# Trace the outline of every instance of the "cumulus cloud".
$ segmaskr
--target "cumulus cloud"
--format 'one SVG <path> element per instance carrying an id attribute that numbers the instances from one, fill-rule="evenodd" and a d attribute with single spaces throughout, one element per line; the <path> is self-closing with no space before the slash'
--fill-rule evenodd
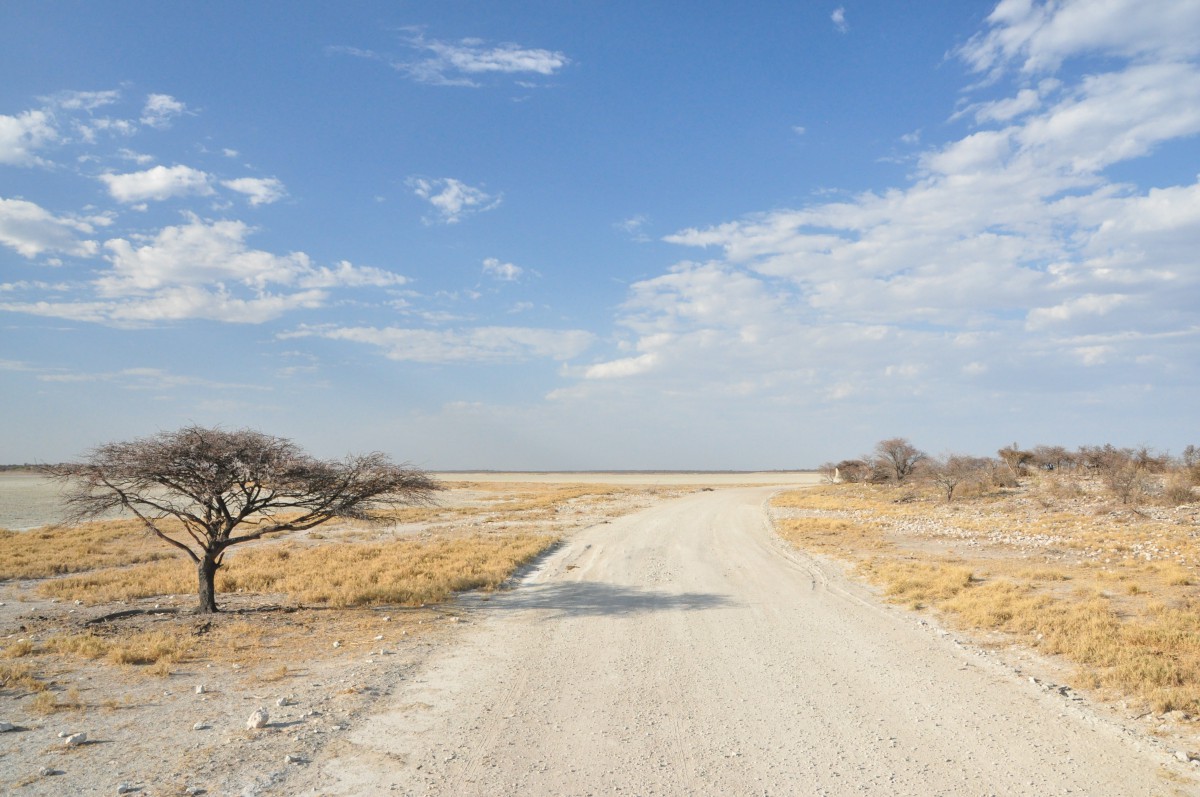
<path id="1" fill-rule="evenodd" d="M 303 251 L 280 255 L 249 247 L 246 240 L 253 230 L 243 222 L 230 220 L 209 222 L 193 217 L 185 224 L 167 227 L 147 239 L 115 238 L 106 241 L 102 247 L 110 268 L 91 283 L 92 296 L 84 298 L 0 303 L 0 310 L 118 325 L 131 325 L 195 318 L 237 323 L 261 323 L 298 309 L 313 309 L 326 305 L 332 289 L 402 286 L 407 281 L 403 276 L 377 268 L 359 267 L 343 260 L 333 267 L 316 266 Z"/>
<path id="2" fill-rule="evenodd" d="M 416 196 L 427 201 L 434 208 L 438 215 L 432 219 L 426 218 L 427 223 L 438 221 L 447 224 L 455 224 L 469 215 L 494 209 L 500 205 L 502 197 L 498 195 L 494 196 L 480 188 L 471 186 L 455 178 L 440 178 L 430 179 L 419 177 L 410 177 L 407 183 Z"/>
<path id="3" fill-rule="evenodd" d="M 516 281 L 523 275 L 524 269 L 511 263 L 502 262 L 496 258 L 488 258 L 483 261 L 483 273 L 494 278 L 501 281 Z"/>
<path id="4" fill-rule="evenodd" d="M 36 152 L 45 145 L 58 139 L 59 135 L 53 124 L 50 115 L 41 110 L 29 110 L 14 116 L 0 114 L 0 164 L 23 166 L 33 165 L 41 162 Z"/>
<path id="5" fill-rule="evenodd" d="M 582 353 L 594 340 L 592 333 L 581 330 L 559 330 L 522 327 L 488 326 L 447 330 L 392 327 L 303 327 L 280 336 L 285 339 L 312 336 L 368 344 L 382 349 L 386 357 L 393 360 L 429 363 L 502 362 L 518 362 L 533 359 L 567 360 Z"/>
<path id="6" fill-rule="evenodd" d="M 82 257 L 96 254 L 99 245 L 93 240 L 80 237 L 94 233 L 94 222 L 55 215 L 35 203 L 19 199 L 7 199 L 0 196 L 0 243 L 13 249 L 27 258 L 33 258 L 45 252 L 65 254 Z"/>
<path id="7" fill-rule="evenodd" d="M 103 174 L 98 177 L 108 188 L 110 195 L 120 203 L 135 203 L 150 200 L 158 201 L 190 195 L 210 195 L 214 193 L 211 183 L 213 178 L 206 172 L 183 165 L 168 167 L 159 165 L 143 171 L 120 174 Z"/>
<path id="8" fill-rule="evenodd" d="M 245 177 L 220 181 L 223 186 L 246 196 L 252 206 L 275 203 L 288 195 L 282 182 L 275 178 L 262 178 Z"/>
<path id="9" fill-rule="evenodd" d="M 1200 248 L 1200 184 L 1193 170 L 1175 174 L 1181 184 L 1142 188 L 1107 176 L 1112 166 L 1154 156 L 1162 144 L 1200 135 L 1200 5 L 1163 2 L 1154 14 L 1133 12 L 1132 3 L 1001 2 L 983 33 L 958 53 L 971 70 L 995 71 L 995 82 L 1014 64 L 1019 70 L 1009 95 L 972 105 L 955 116 L 972 118 L 976 126 L 957 139 L 921 152 L 913 178 L 906 185 L 676 232 L 665 241 L 706 250 L 714 259 L 676 264 L 666 274 L 634 283 L 617 319 L 622 331 L 615 356 L 575 370 L 583 394 L 651 386 L 658 394 L 753 395 L 772 401 L 854 402 L 887 407 L 907 396 L 927 403 L 1018 383 L 1049 391 L 1168 382 L 1200 358 L 1200 327 L 1193 304 L 1200 289 L 1193 253 Z M 1085 74 L 1071 73 L 1069 59 L 1100 53 L 1120 59 Z"/>

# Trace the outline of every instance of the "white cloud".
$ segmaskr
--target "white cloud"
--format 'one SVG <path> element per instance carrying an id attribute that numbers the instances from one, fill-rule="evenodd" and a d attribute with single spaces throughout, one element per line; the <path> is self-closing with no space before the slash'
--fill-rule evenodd
<path id="1" fill-rule="evenodd" d="M 659 358 L 656 353 L 648 353 L 632 357 L 619 359 L 595 364 L 586 368 L 583 375 L 585 379 L 604 379 L 628 377 L 644 373 L 651 370 L 658 362 Z"/>
<path id="2" fill-rule="evenodd" d="M 169 127 L 175 118 L 186 110 L 186 105 L 182 102 L 169 95 L 163 94 L 150 94 L 145 103 L 140 120 L 142 124 L 158 129 L 165 129 Z"/>
<path id="3" fill-rule="evenodd" d="M 841 33 L 845 33 L 849 31 L 849 26 L 846 20 L 846 13 L 844 7 L 839 7 L 831 13 L 831 19 L 836 30 Z"/>
<path id="4" fill-rule="evenodd" d="M 594 340 L 592 333 L 580 330 L 561 330 L 520 327 L 488 326 L 448 330 L 403 328 L 347 327 L 328 326 L 324 327 L 303 327 L 279 337 L 286 339 L 312 336 L 367 344 L 383 349 L 386 357 L 393 360 L 430 363 L 501 362 L 518 362 L 538 358 L 565 360 L 580 355 Z"/>
<path id="5" fill-rule="evenodd" d="M 1004 67 L 1012 59 L 1061 72 L 1031 86 L 1028 75 L 1017 76 L 1010 95 L 968 106 L 956 116 L 972 118 L 978 126 L 956 140 L 921 153 L 913 179 L 901 186 L 676 232 L 664 241 L 709 249 L 716 260 L 678 263 L 666 274 L 634 283 L 617 319 L 623 334 L 611 358 L 569 371 L 582 381 L 558 397 L 678 396 L 733 397 L 755 395 L 768 404 L 850 402 L 876 417 L 912 399 L 914 408 L 1016 396 L 1019 392 L 1119 391 L 1131 384 L 1171 384 L 1200 361 L 1200 327 L 1194 307 L 1200 284 L 1194 253 L 1200 250 L 1200 184 L 1190 164 L 1169 183 L 1171 160 L 1158 161 L 1154 188 L 1108 178 L 1109 167 L 1155 156 L 1164 143 L 1200 136 L 1200 66 L 1178 56 L 1200 51 L 1200 18 L 1177 2 L 1158 8 L 1177 28 L 1133 22 L 1126 41 L 1113 40 L 1122 27 L 1109 10 L 1127 3 L 1001 3 L 992 19 L 993 54 L 984 57 L 981 38 L 960 53 L 976 68 Z M 1065 58 L 1098 52 L 1128 58 L 1082 75 L 1070 74 Z M 1161 48 L 1149 45 L 1161 34 L 1177 43 Z"/>
<path id="6" fill-rule="evenodd" d="M 415 195 L 429 202 L 438 213 L 438 220 L 447 224 L 456 224 L 468 215 L 494 209 L 500 205 L 503 197 L 490 195 L 481 188 L 471 186 L 455 178 L 441 178 L 429 179 L 418 177 L 411 177 L 406 181 Z"/>
<path id="7" fill-rule="evenodd" d="M 33 258 L 45 252 L 61 253 L 76 256 L 88 256 L 96 253 L 99 247 L 94 240 L 80 239 L 79 234 L 92 234 L 94 230 L 93 224 L 88 221 L 65 217 L 58 217 L 36 204 L 25 200 L 0 198 L 0 243 L 13 249 L 27 258 Z"/>
<path id="8" fill-rule="evenodd" d="M 0 164 L 24 166 L 37 164 L 41 161 L 36 154 L 37 150 L 59 138 L 59 134 L 53 125 L 53 118 L 43 110 L 29 110 L 14 116 L 0 114 Z"/>
<path id="9" fill-rule="evenodd" d="M 111 197 L 122 203 L 134 203 L 149 200 L 161 200 L 190 195 L 211 195 L 213 191 L 211 184 L 212 177 L 206 172 L 182 165 L 167 167 L 160 165 L 143 171 L 120 174 L 101 174 L 98 178 L 107 185 Z"/>
<path id="10" fill-rule="evenodd" d="M 375 269 L 361 269 L 343 261 L 334 269 L 316 268 L 302 251 L 282 256 L 250 248 L 245 243 L 252 229 L 242 222 L 229 220 L 208 222 L 193 218 L 187 224 L 163 228 L 152 240 L 139 245 L 125 239 L 111 239 L 104 243 L 113 270 L 96 281 L 101 295 L 117 297 L 155 291 L 171 286 L 221 285 L 235 283 L 257 291 L 273 286 L 326 287 L 389 284 L 401 284 L 404 278 Z"/>
<path id="11" fill-rule="evenodd" d="M 313 309 L 327 305 L 330 289 L 401 286 L 407 281 L 403 276 L 377 268 L 358 267 L 344 261 L 331 268 L 315 266 L 303 251 L 280 255 L 247 247 L 246 240 L 252 229 L 240 221 L 206 222 L 193 217 L 188 223 L 162 229 L 151 239 L 114 238 L 103 243 L 110 268 L 90 284 L 95 298 L 0 303 L 1 310 L 107 324 L 131 326 L 157 322 L 197 318 L 236 323 L 261 323 L 298 309 Z"/>
<path id="12" fill-rule="evenodd" d="M 483 261 L 483 273 L 496 279 L 502 281 L 515 281 L 519 279 L 524 272 L 524 269 L 511 263 L 505 263 L 495 258 L 488 258 Z"/>
<path id="13" fill-rule="evenodd" d="M 564 53 L 540 48 L 526 48 L 513 43 L 490 45 L 479 39 L 469 38 L 453 42 L 426 39 L 418 32 L 406 37 L 405 44 L 410 48 L 427 55 L 415 60 L 395 58 L 370 50 L 351 47 L 332 47 L 330 51 L 381 62 L 419 82 L 440 85 L 478 87 L 480 78 L 490 75 L 507 75 L 521 78 L 518 82 L 524 87 L 534 87 L 528 76 L 548 77 L 553 75 L 572 62 Z"/>
<path id="14" fill-rule="evenodd" d="M 62 383 L 76 383 L 99 382 L 115 383 L 127 389 L 161 391 L 182 388 L 188 389 L 199 388 L 222 390 L 251 390 L 267 392 L 273 389 L 269 386 L 257 385 L 250 383 L 238 383 L 222 382 L 200 377 L 178 374 L 163 369 L 147 367 L 137 367 L 108 372 L 44 372 L 36 377 L 38 381 Z"/>
<path id="15" fill-rule="evenodd" d="M 273 203 L 287 196 L 286 190 L 282 182 L 275 178 L 262 178 L 245 177 L 221 181 L 222 185 L 230 189 L 247 196 L 251 205 L 255 206 Z"/>
<path id="16" fill-rule="evenodd" d="M 1055 2 L 1038 2 L 1034 0 L 1002 0 L 988 17 L 992 29 L 976 35 L 958 51 L 960 56 L 977 71 L 997 71 L 1016 61 L 1025 73 L 1054 72 L 1064 60 L 1077 55 L 1094 54 L 1117 56 L 1136 60 L 1146 58 L 1165 62 L 1194 57 L 1200 53 L 1200 5 L 1190 0 L 1164 0 L 1150 4 L 1145 0 L 1059 0 Z"/>
<path id="17" fill-rule="evenodd" d="M 103 91 L 63 91 L 42 100 L 53 107 L 65 110 L 79 110 L 90 111 L 116 103 L 120 98 L 120 92 L 116 90 L 107 90 Z"/>

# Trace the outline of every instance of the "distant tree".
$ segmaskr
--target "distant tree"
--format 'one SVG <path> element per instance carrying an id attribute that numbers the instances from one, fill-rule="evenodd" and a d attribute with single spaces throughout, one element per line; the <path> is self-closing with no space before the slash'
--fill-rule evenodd
<path id="1" fill-rule="evenodd" d="M 966 483 L 977 480 L 986 474 L 991 460 L 963 455 L 951 454 L 943 457 L 927 459 L 922 465 L 922 470 L 930 481 L 942 490 L 948 503 L 952 501 L 957 488 Z"/>
<path id="2" fill-rule="evenodd" d="M 1035 457 L 1032 452 L 1023 450 L 1015 442 L 1009 446 L 999 449 L 997 453 L 999 457 L 1008 467 L 1013 476 L 1017 478 L 1026 474 L 1028 465 L 1034 462 Z"/>
<path id="3" fill-rule="evenodd" d="M 429 501 L 440 485 L 421 470 L 393 464 L 384 454 L 376 453 L 350 457 L 342 461 L 321 461 L 306 454 L 291 441 L 250 430 L 231 431 L 193 426 L 132 441 L 110 443 L 92 450 L 84 462 L 48 467 L 46 472 L 66 482 L 66 499 L 71 523 L 92 519 L 116 509 L 133 513 L 151 533 L 187 554 L 198 570 L 199 613 L 218 612 L 214 581 L 228 548 L 273 534 L 309 529 L 336 518 L 372 521 L 374 510 Z"/>
<path id="4" fill-rule="evenodd" d="M 893 438 L 878 442 L 875 447 L 875 459 L 880 468 L 887 472 L 890 478 L 898 483 L 902 482 L 912 474 L 918 463 L 926 458 L 926 454 L 913 446 L 909 441 L 903 438 Z"/>
<path id="5" fill-rule="evenodd" d="M 833 463 L 827 463 L 823 468 L 829 475 L 829 481 L 839 481 L 845 483 L 863 483 L 869 481 L 873 470 L 870 464 L 862 459 L 848 459 Z"/>
<path id="6" fill-rule="evenodd" d="M 1189 444 L 1184 449 L 1181 455 L 1181 460 L 1184 467 L 1191 468 L 1200 466 L 1200 450 L 1194 444 Z"/>
<path id="7" fill-rule="evenodd" d="M 1032 462 L 1038 467 L 1044 470 L 1064 470 L 1072 468 L 1078 463 L 1075 455 L 1062 446 L 1037 445 L 1032 451 Z"/>

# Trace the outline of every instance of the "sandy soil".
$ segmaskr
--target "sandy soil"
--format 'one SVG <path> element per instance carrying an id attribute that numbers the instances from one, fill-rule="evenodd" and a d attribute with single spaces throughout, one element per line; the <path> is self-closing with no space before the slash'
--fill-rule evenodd
<path id="1" fill-rule="evenodd" d="M 909 612 L 883 605 L 865 588 L 846 580 L 838 567 L 794 552 L 771 533 L 764 503 L 777 487 L 728 488 L 718 479 L 715 490 L 677 490 L 677 498 L 635 494 L 596 517 L 576 516 L 566 543 L 504 593 L 467 597 L 441 609 L 364 611 L 311 639 L 309 651 L 294 651 L 282 676 L 252 651 L 242 661 L 192 667 L 163 679 L 88 668 L 69 674 L 88 709 L 34 718 L 0 714 L 19 728 L 0 734 L 0 795 L 116 794 L 122 785 L 141 795 L 609 795 L 851 795 L 1181 795 L 1198 793 L 1193 766 L 1176 762 L 1168 745 L 1137 732 L 1075 694 L 1047 688 L 1036 661 L 1023 658 L 1021 666 L 959 639 Z M 42 618 L 83 608 L 16 603 L 0 588 L 0 623 L 16 632 L 36 632 Z M 286 626 L 295 616 L 277 611 L 217 620 Z M 245 719 L 259 706 L 271 714 L 267 727 L 248 731 Z M 86 730 L 88 743 L 68 748 L 59 734 Z M 179 614 L 164 614 L 153 621 L 203 623 Z M 687 473 L 668 484 L 705 484 Z M 227 608 L 255 609 L 231 597 Z"/>
<path id="2" fill-rule="evenodd" d="M 1071 696 L 1042 689 L 1001 662 L 902 611 L 885 608 L 829 567 L 783 548 L 763 520 L 769 487 L 694 494 L 579 533 L 512 592 L 467 610 L 473 623 L 454 644 L 441 647 L 372 715 L 328 746 L 291 788 L 304 795 L 598 795 L 602 794 L 1157 795 L 1196 793 L 1190 769 L 1175 761 L 1165 747 L 1120 727 Z"/>

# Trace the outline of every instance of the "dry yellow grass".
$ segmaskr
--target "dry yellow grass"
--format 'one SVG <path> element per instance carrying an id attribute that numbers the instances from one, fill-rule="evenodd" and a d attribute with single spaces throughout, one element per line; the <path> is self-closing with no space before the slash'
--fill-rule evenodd
<path id="1" fill-rule="evenodd" d="M 120 520 L 95 522 L 75 527 L 50 527 L 22 532 L 17 532 L 0 529 L 0 581 L 18 578 L 38 578 L 84 571 L 100 567 L 145 562 L 176 557 L 177 553 L 149 533 L 136 521 Z"/>
<path id="2" fill-rule="evenodd" d="M 1109 694 L 1138 697 L 1158 712 L 1178 709 L 1200 713 L 1200 599 L 1195 594 L 1200 546 L 1190 515 L 1125 509 L 1107 504 L 1096 486 L 1055 475 L 1031 480 L 1021 488 L 948 504 L 917 488 L 840 485 L 782 494 L 773 503 L 782 512 L 777 524 L 780 535 L 802 548 L 854 562 L 857 573 L 880 586 L 888 599 L 917 608 L 934 608 L 960 627 L 998 632 L 1077 664 L 1079 683 Z"/>
<path id="3" fill-rule="evenodd" d="M 33 666 L 25 662 L 15 663 L 0 662 L 0 692 L 39 692 L 46 689 L 47 685 L 37 678 Z"/>
<path id="4" fill-rule="evenodd" d="M 217 577 L 218 602 L 230 612 L 200 617 L 185 611 L 195 600 L 198 579 L 191 561 L 127 520 L 99 523 L 68 529 L 44 529 L 0 538 L 0 579 L 31 579 L 35 584 L 12 586 L 29 597 L 59 599 L 58 622 L 37 623 L 24 641 L 0 640 L 0 676 L 5 693 L 32 702 L 37 692 L 55 690 L 31 711 L 57 712 L 72 707 L 54 683 L 73 672 L 118 667 L 132 674 L 159 676 L 220 664 L 233 666 L 248 686 L 306 677 L 306 663 L 369 655 L 372 647 L 390 645 L 435 629 L 445 610 L 430 608 L 461 590 L 494 588 L 556 540 L 561 530 L 630 510 L 624 493 L 638 493 L 636 503 L 672 489 L 654 490 L 593 486 L 474 484 L 448 497 L 447 505 L 401 509 L 384 519 L 403 528 L 357 524 L 330 524 L 318 533 L 264 541 L 232 549 Z M 70 621 L 72 601 L 121 609 L 162 605 L 163 612 L 131 615 L 83 628 Z M 99 705 L 118 707 L 111 697 Z"/>
<path id="5" fill-rule="evenodd" d="M 382 543 L 335 543 L 311 544 L 283 542 L 246 550 L 230 558 L 218 573 L 217 586 L 219 595 L 233 593 L 281 594 L 294 601 L 341 607 L 384 604 L 416 605 L 443 601 L 458 591 L 496 588 L 515 570 L 554 542 L 553 536 L 526 534 L 493 534 L 442 540 L 400 540 Z M 124 567 L 107 568 L 41 583 L 36 590 L 44 596 L 95 604 L 167 595 L 185 595 L 196 592 L 196 572 L 186 559 Z"/>

